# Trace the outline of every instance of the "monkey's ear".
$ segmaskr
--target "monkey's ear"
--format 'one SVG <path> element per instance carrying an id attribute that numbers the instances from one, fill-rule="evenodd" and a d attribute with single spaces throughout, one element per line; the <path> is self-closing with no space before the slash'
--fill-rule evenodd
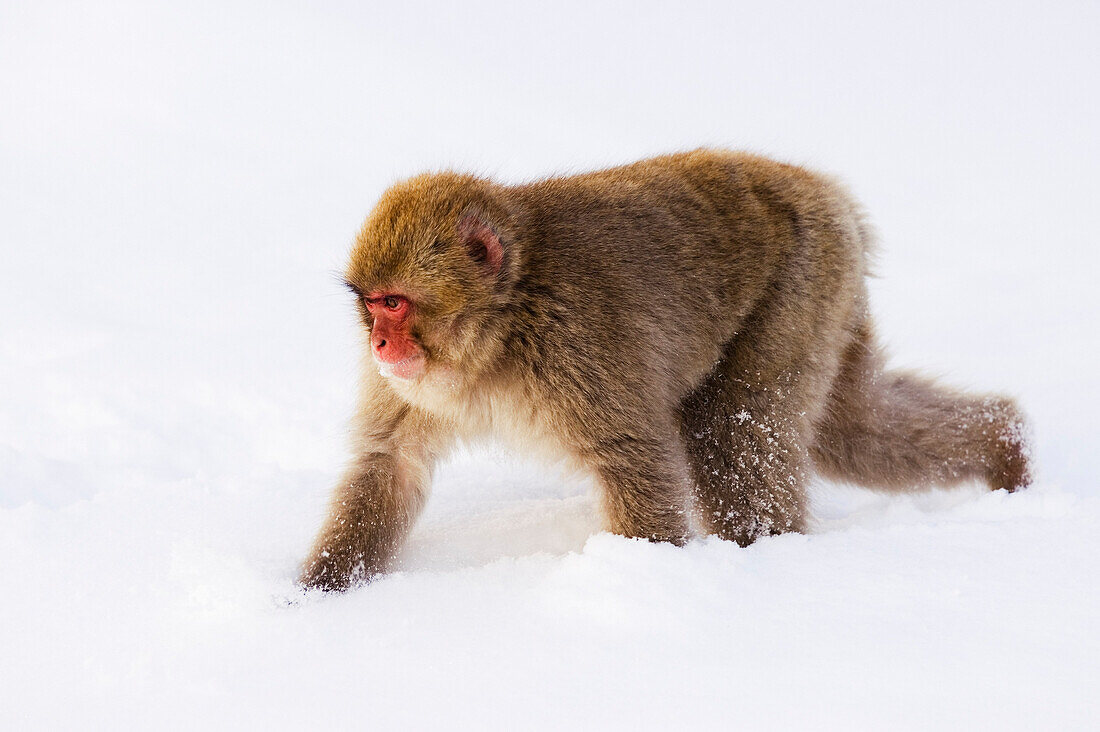
<path id="1" fill-rule="evenodd" d="M 498 233 L 487 223 L 475 214 L 467 214 L 460 219 L 457 226 L 458 233 L 469 255 L 488 275 L 495 277 L 500 271 L 503 263 L 504 255 L 503 247 Z"/>

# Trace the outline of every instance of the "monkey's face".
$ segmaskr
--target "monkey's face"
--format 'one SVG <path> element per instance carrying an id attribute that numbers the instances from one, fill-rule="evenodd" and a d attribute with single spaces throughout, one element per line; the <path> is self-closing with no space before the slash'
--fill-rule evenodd
<path id="1" fill-rule="evenodd" d="M 492 361 L 492 325 L 499 312 L 504 285 L 501 276 L 506 254 L 497 226 L 488 223 L 487 206 L 471 197 L 462 177 L 446 175 L 417 177 L 388 191 L 366 221 L 353 250 L 345 280 L 356 294 L 364 324 L 369 331 L 370 353 L 381 374 L 390 380 L 417 381 L 434 371 L 470 376 Z"/>
<path id="2" fill-rule="evenodd" d="M 376 291 L 362 298 L 363 303 L 372 320 L 370 331 L 370 345 L 373 358 L 384 376 L 405 379 L 417 378 L 423 373 L 426 363 L 426 354 L 418 339 L 413 336 L 411 331 L 413 320 L 413 304 L 409 297 L 399 292 Z"/>

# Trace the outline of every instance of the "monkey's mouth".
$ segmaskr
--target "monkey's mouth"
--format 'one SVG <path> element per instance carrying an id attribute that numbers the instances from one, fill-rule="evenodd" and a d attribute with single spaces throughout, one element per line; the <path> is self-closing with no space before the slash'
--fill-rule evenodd
<path id="1" fill-rule="evenodd" d="M 381 375 L 387 378 L 395 378 L 405 380 L 415 379 L 423 374 L 426 364 L 426 357 L 421 351 L 403 359 L 392 362 L 387 362 L 375 356 L 375 362 Z"/>

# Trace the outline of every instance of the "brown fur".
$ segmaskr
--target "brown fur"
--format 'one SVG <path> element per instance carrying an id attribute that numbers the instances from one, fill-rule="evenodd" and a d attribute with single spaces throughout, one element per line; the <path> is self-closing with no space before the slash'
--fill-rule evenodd
<path id="1" fill-rule="evenodd" d="M 916 376 L 885 371 L 866 308 L 865 278 L 871 238 L 857 205 L 837 183 L 804 169 L 745 154 L 700 150 L 593 173 L 512 186 L 452 173 L 420 175 L 386 191 L 358 237 L 345 278 L 358 293 L 398 290 L 416 304 L 411 335 L 427 355 L 427 370 L 414 380 L 386 379 L 368 362 L 364 371 L 355 460 L 334 494 L 332 512 L 301 575 L 304 585 L 337 590 L 384 570 L 423 505 L 433 465 L 455 438 L 494 433 L 570 459 L 598 478 L 609 530 L 628 536 L 681 543 L 689 537 L 691 506 L 705 530 L 746 545 L 759 536 L 806 528 L 806 483 L 813 472 L 879 489 L 905 490 L 982 478 L 993 488 L 1017 489 L 1029 481 L 1019 412 L 1008 398 L 964 396 Z M 468 231 L 487 230 L 499 237 L 503 257 L 487 270 L 484 251 L 472 257 Z"/>

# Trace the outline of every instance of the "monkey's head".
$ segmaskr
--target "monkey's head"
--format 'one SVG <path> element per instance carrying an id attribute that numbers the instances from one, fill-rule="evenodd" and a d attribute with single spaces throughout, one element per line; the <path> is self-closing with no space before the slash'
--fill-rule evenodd
<path id="1" fill-rule="evenodd" d="M 433 369 L 451 369 L 470 376 L 493 362 L 502 306 L 506 303 L 518 267 L 513 235 L 514 223 L 492 183 L 471 176 L 443 173 L 419 175 L 388 190 L 368 217 L 357 238 L 344 279 L 354 293 L 369 335 L 371 354 L 382 375 L 390 379 L 417 380 Z"/>

